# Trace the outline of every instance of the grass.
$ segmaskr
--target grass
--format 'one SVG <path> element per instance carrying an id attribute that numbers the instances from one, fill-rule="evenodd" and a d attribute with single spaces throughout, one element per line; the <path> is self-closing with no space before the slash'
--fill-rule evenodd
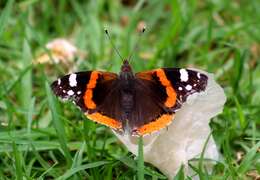
<path id="1" fill-rule="evenodd" d="M 172 0 L 165 1 L 153 0 L 149 1 L 141 0 L 136 2 L 129 0 L 124 3 L 117 1 L 74 1 L 28 0 L 18 1 L 11 0 L 0 2 L 0 155 L 0 179 L 137 179 L 167 179 L 162 173 L 150 164 L 144 163 L 141 153 L 136 160 L 108 129 L 87 120 L 81 112 L 70 103 L 61 103 L 54 98 L 49 88 L 49 84 L 60 75 L 66 74 L 67 69 L 63 66 L 50 66 L 32 63 L 38 55 L 46 51 L 45 44 L 56 37 L 68 37 L 87 55 L 85 58 L 79 57 L 74 61 L 77 71 L 95 69 L 118 72 L 120 68 L 121 61 L 112 48 L 104 33 L 105 28 L 109 30 L 111 36 L 123 57 L 127 57 L 131 51 L 138 36 L 136 28 L 142 21 L 146 23 L 147 30 L 140 41 L 138 50 L 134 54 L 132 61 L 135 70 L 139 71 L 162 67 L 196 67 L 214 73 L 217 81 L 224 89 L 228 99 L 222 114 L 211 120 L 212 133 L 224 160 L 216 163 L 212 171 L 208 173 L 203 164 L 203 158 L 200 159 L 200 166 L 196 170 L 202 179 L 249 179 L 251 173 L 260 174 L 260 105 L 260 21 L 260 2 L 256 0 L 227 1 L 223 0 L 213 1 L 191 0 L 184 1 Z M 184 175 L 181 169 L 174 179 L 193 179 Z M 239 153 L 243 155 L 241 159 L 237 158 Z"/>
<path id="2" fill-rule="evenodd" d="M 144 165 L 143 150 L 143 138 L 141 137 L 139 137 L 138 142 L 138 163 L 137 161 L 138 165 L 138 176 L 137 176 L 139 180 L 144 179 Z"/>

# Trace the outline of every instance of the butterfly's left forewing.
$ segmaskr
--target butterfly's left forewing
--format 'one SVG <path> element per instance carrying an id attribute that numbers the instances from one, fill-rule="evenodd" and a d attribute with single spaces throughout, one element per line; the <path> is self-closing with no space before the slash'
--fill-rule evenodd
<path id="1" fill-rule="evenodd" d="M 59 97 L 63 100 L 67 100 L 71 101 L 81 109 L 86 115 L 90 119 L 94 121 L 108 126 L 115 129 L 120 129 L 122 125 L 120 121 L 116 118 L 117 116 L 115 110 L 110 108 L 106 111 L 102 108 L 105 104 L 110 103 L 107 95 L 113 93 L 113 86 L 116 86 L 117 82 L 117 74 L 108 72 L 94 71 L 87 71 L 83 72 L 73 73 L 65 76 L 58 79 L 52 83 L 51 87 L 55 95 Z M 114 105 L 115 107 L 120 106 L 118 105 Z"/>

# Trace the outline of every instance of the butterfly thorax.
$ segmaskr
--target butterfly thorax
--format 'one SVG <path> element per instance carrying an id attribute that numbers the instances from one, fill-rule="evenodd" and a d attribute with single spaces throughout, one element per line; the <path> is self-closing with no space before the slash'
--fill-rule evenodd
<path id="1" fill-rule="evenodd" d="M 127 60 L 124 60 L 124 62 L 121 68 L 121 71 L 119 77 L 120 82 L 121 100 L 122 101 L 121 103 L 123 108 L 124 108 L 124 106 L 126 111 L 130 111 L 133 105 L 134 86 L 135 80 L 134 73 L 133 75 L 132 69 Z"/>
<path id="2" fill-rule="evenodd" d="M 123 124 L 125 124 L 124 128 L 125 127 L 127 128 L 128 121 L 131 115 L 132 111 L 134 107 L 134 92 L 135 94 L 134 88 L 135 78 L 130 65 L 128 61 L 126 60 L 124 60 L 123 64 L 121 67 L 121 71 L 119 75 L 121 89 L 120 87 L 120 94 L 121 98 L 120 99 L 120 104 L 123 110 L 121 115 L 122 115 L 121 119 L 123 120 Z"/>

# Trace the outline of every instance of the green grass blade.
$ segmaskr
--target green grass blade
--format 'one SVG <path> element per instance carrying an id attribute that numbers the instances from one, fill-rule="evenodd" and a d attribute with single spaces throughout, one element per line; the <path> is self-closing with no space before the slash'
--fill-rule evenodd
<path id="1" fill-rule="evenodd" d="M 136 162 L 133 158 L 126 156 L 121 157 L 116 159 L 120 161 L 124 164 L 130 168 L 137 172 L 138 170 L 138 162 Z M 144 168 L 144 173 L 145 175 L 156 176 L 158 178 L 162 179 L 166 179 L 166 177 L 156 171 L 149 168 Z"/>
<path id="2" fill-rule="evenodd" d="M 229 177 L 230 175 L 232 179 L 236 179 L 237 177 L 237 173 L 235 168 L 232 163 L 232 153 L 229 142 L 230 135 L 228 134 L 226 134 L 225 137 L 223 148 L 224 157 L 226 158 L 225 160 L 228 166 L 228 171 Z"/>
<path id="3" fill-rule="evenodd" d="M 12 8 L 13 6 L 14 0 L 9 0 L 6 5 L 0 16 L 0 38 L 1 40 L 1 35 L 3 32 L 6 26 L 7 22 L 8 22 L 11 15 Z"/>
<path id="4" fill-rule="evenodd" d="M 144 178 L 144 164 L 143 149 L 143 138 L 141 135 L 138 140 L 138 160 L 137 164 L 138 170 L 137 169 L 138 180 L 143 180 Z"/>
<path id="5" fill-rule="evenodd" d="M 246 51 L 242 51 L 242 52 L 238 50 L 237 50 L 235 54 L 234 65 L 233 64 L 234 72 L 234 76 L 232 80 L 233 84 L 233 89 L 235 94 L 237 94 L 238 93 L 239 85 L 240 82 L 244 71 L 244 65 L 247 53 Z"/>
<path id="6" fill-rule="evenodd" d="M 199 177 L 202 179 L 206 179 L 206 174 L 204 173 L 203 172 L 204 155 L 209 141 L 211 137 L 211 134 L 213 133 L 210 133 L 207 138 L 204 144 L 199 160 L 199 170 L 198 168 L 199 172 Z"/>
<path id="7" fill-rule="evenodd" d="M 244 130 L 246 128 L 247 122 L 245 118 L 244 111 L 243 113 L 243 108 L 242 108 L 240 103 L 237 97 L 234 97 L 235 102 L 236 106 L 239 119 L 239 122 L 242 130 Z"/>
<path id="8" fill-rule="evenodd" d="M 137 165 L 135 161 L 133 160 L 134 159 L 127 156 L 124 156 L 117 159 L 118 160 L 122 162 L 122 163 L 136 171 L 137 171 Z"/>
<path id="9" fill-rule="evenodd" d="M 21 81 L 19 83 L 19 90 L 17 94 L 19 100 L 21 105 L 22 105 L 23 110 L 27 112 L 29 108 L 32 94 L 32 71 L 30 68 L 23 76 L 21 79 Z M 29 65 L 30 66 L 32 58 L 31 54 L 31 50 L 29 44 L 29 43 L 25 38 L 23 41 L 23 45 L 22 62 L 22 68 L 26 69 Z M 28 118 L 26 117 L 26 115 L 24 119 Z"/>
<path id="10" fill-rule="evenodd" d="M 39 178 L 40 179 L 44 179 L 44 176 L 50 173 L 51 175 L 51 171 L 54 172 L 54 167 L 58 164 L 56 161 L 55 163 L 44 172 L 43 172 Z"/>
<path id="11" fill-rule="evenodd" d="M 260 142 L 257 143 L 257 144 L 250 149 L 243 159 L 243 160 L 240 164 L 239 169 L 238 167 L 238 172 L 243 175 L 244 174 L 249 170 L 250 166 L 252 166 L 252 162 L 257 153 L 258 150 L 260 146 Z"/>
<path id="12" fill-rule="evenodd" d="M 173 180 L 184 180 L 185 179 L 184 170 L 184 166 L 183 164 L 174 178 Z"/>
<path id="13" fill-rule="evenodd" d="M 10 84 L 6 89 L 6 86 L 2 96 L 0 98 L 1 100 L 4 96 L 8 96 L 10 92 L 14 89 L 16 85 L 20 83 L 20 82 L 28 72 L 32 69 L 32 65 L 30 65 L 28 66 L 22 70 L 19 74 L 19 75 L 16 80 L 13 81 L 15 82 L 10 83 Z"/>
<path id="14" fill-rule="evenodd" d="M 74 167 L 80 166 L 82 163 L 83 159 L 83 155 L 86 145 L 85 141 L 84 141 L 81 146 L 81 147 L 77 153 L 75 155 L 73 159 L 72 169 Z"/>
<path id="15" fill-rule="evenodd" d="M 61 180 L 66 179 L 70 177 L 80 171 L 93 168 L 101 166 L 110 163 L 107 161 L 98 161 L 100 162 L 96 162 L 83 165 L 73 168 L 69 170 L 63 175 L 58 178 L 57 179 L 57 180 Z"/>
<path id="16" fill-rule="evenodd" d="M 29 109 L 28 108 L 27 123 L 27 129 L 28 137 L 31 137 L 31 131 L 33 116 L 35 104 L 35 98 L 32 98 L 30 102 Z"/>
<path id="17" fill-rule="evenodd" d="M 54 127 L 57 133 L 60 144 L 67 162 L 70 167 L 72 163 L 72 158 L 70 154 L 69 150 L 67 146 L 65 128 L 64 130 L 64 125 L 61 119 L 58 115 L 58 105 L 56 104 L 56 100 L 55 100 L 51 91 L 48 83 L 46 82 L 45 86 L 47 95 L 48 102 L 52 115 Z"/>
<path id="18" fill-rule="evenodd" d="M 47 161 L 46 162 L 42 156 L 41 158 L 41 156 L 34 146 L 35 145 L 31 144 L 32 150 L 33 153 L 36 159 L 41 166 L 45 169 L 47 170 L 40 176 L 44 176 L 44 174 L 48 174 L 47 173 L 53 176 L 57 176 L 57 173 L 53 170 L 52 170 L 55 165 L 59 163 L 55 162 L 54 164 L 56 164 L 51 166 L 51 168 L 49 164 Z"/>
<path id="19" fill-rule="evenodd" d="M 15 165 L 16 179 L 20 180 L 24 179 L 21 177 L 23 177 L 22 162 L 21 155 L 19 151 L 15 142 L 13 142 L 13 149 L 14 155 Z"/>

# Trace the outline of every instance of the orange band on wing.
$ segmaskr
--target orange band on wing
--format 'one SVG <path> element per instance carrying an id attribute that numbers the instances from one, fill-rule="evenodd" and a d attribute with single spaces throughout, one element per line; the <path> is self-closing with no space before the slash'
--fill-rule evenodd
<path id="1" fill-rule="evenodd" d="M 113 80 L 115 80 L 117 78 L 117 74 L 108 72 L 102 72 L 102 79 L 106 81 Z"/>
<path id="2" fill-rule="evenodd" d="M 160 81 L 163 86 L 165 86 L 166 90 L 166 92 L 168 96 L 164 104 L 166 107 L 170 107 L 169 108 L 174 106 L 176 102 L 176 98 L 177 96 L 175 91 L 172 86 L 170 82 L 167 78 L 165 74 L 163 69 L 158 69 L 154 71 L 156 72 L 156 74 Z"/>
<path id="3" fill-rule="evenodd" d="M 163 114 L 163 115 L 159 117 L 159 118 L 152 122 L 141 127 L 137 130 L 139 135 L 143 135 L 148 134 L 152 132 L 157 131 L 165 127 L 173 120 L 174 116 L 175 115 L 169 114 Z"/>
<path id="4" fill-rule="evenodd" d="M 147 81 L 153 80 L 153 77 L 152 76 L 154 72 L 153 70 L 149 71 L 148 71 L 136 73 L 136 77 L 141 78 L 139 79 L 149 80 Z"/>
<path id="5" fill-rule="evenodd" d="M 87 117 L 92 120 L 99 123 L 110 127 L 116 129 L 120 129 L 122 126 L 121 122 L 118 121 L 109 117 L 105 116 L 100 113 L 94 113 L 90 114 L 86 114 Z"/>
<path id="6" fill-rule="evenodd" d="M 96 104 L 95 103 L 92 99 L 93 95 L 93 90 L 96 86 L 97 80 L 99 76 L 100 73 L 97 71 L 93 71 L 90 76 L 90 78 L 86 88 L 86 91 L 83 97 L 84 101 L 85 104 L 88 109 L 94 109 L 96 108 Z"/>

